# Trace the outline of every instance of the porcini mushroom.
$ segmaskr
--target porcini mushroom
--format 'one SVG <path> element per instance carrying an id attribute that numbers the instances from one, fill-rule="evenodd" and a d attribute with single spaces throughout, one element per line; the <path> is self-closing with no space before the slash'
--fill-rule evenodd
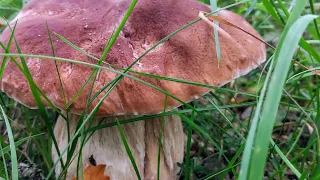
<path id="1" fill-rule="evenodd" d="M 142 58 L 131 70 L 201 83 L 213 86 L 221 86 L 259 66 L 266 59 L 265 45 L 255 38 L 240 30 L 221 23 L 219 37 L 221 56 L 220 64 L 218 64 L 212 27 L 205 22 L 200 21 L 181 31 L 154 49 Z M 49 0 L 45 1 L 33 0 L 18 14 L 18 21 L 15 32 L 15 37 L 23 53 L 51 56 L 52 51 L 47 34 L 46 20 L 51 32 L 59 33 L 81 49 L 99 58 L 107 41 L 119 23 L 131 2 L 127 0 Z M 108 55 L 104 61 L 121 68 L 125 68 L 144 52 L 160 40 L 184 25 L 198 18 L 198 13 L 202 11 L 209 12 L 210 8 L 202 3 L 192 0 L 168 0 L 156 1 L 140 0 Z M 102 117 L 108 117 L 102 123 L 108 123 L 146 114 L 154 114 L 163 112 L 166 95 L 148 86 L 128 78 L 124 77 L 104 101 L 96 114 Z M 135 172 L 131 164 L 121 140 L 117 126 L 98 130 L 88 141 L 82 151 L 83 167 L 89 166 L 90 162 L 89 157 L 93 157 L 97 164 L 107 164 L 107 172 L 111 179 L 122 180 L 136 179 Z M 138 167 L 142 179 L 155 179 L 157 171 L 158 140 L 161 117 L 146 121 L 140 121 L 123 125 L 124 131 Z M 176 174 L 179 170 L 175 162 L 183 162 L 184 135 L 181 121 L 177 115 L 165 117 L 164 137 L 161 154 L 161 179 L 176 179 Z M 35 82 L 38 86 L 58 108 L 65 109 L 59 78 L 53 61 L 30 57 L 26 61 Z M 1 82 L 1 89 L 11 97 L 31 108 L 37 108 L 26 80 L 14 63 L 8 62 Z M 65 91 L 65 95 L 68 102 L 75 96 L 92 71 L 92 67 L 64 62 L 57 62 L 61 80 Z M 162 89 L 186 102 L 191 101 L 204 94 L 208 93 L 210 89 L 197 86 L 135 75 L 137 77 Z M 56 37 L 52 37 L 56 56 L 95 64 L 96 61 L 82 53 L 77 51 Z M 69 118 L 71 133 L 74 133 L 79 117 L 85 107 L 90 88 L 88 85 L 70 107 Z M 218 15 L 246 31 L 258 37 L 258 33 L 240 16 L 225 10 L 221 10 Z M 56 124 L 54 132 L 61 150 L 65 149 L 68 142 L 66 121 L 60 116 Z M 98 92 L 104 85 L 119 76 L 113 72 L 101 70 L 93 88 L 94 93 Z M 67 172 L 67 179 L 75 177 L 77 161 L 73 161 Z M 167 110 L 179 107 L 181 103 L 169 97 L 166 106 Z M 12 32 L 7 28 L 0 38 L 1 42 L 7 42 Z M 90 105 L 89 110 L 94 108 L 103 95 L 99 95 Z M 55 171 L 58 176 L 61 169 L 59 165 Z M 53 150 L 54 160 L 58 158 L 55 150 Z M 93 125 L 99 124 L 97 119 Z"/>

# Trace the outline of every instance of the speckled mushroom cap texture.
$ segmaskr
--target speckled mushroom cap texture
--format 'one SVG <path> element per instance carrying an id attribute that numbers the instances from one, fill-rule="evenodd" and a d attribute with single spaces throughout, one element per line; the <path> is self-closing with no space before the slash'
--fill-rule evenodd
<path id="1" fill-rule="evenodd" d="M 266 57 L 264 44 L 247 34 L 237 29 L 220 23 L 220 28 L 227 33 L 220 33 L 219 38 L 221 53 L 221 60 L 218 66 L 213 28 L 204 21 L 200 21 L 178 33 L 154 49 L 133 66 L 132 70 L 146 73 L 191 81 L 214 86 L 220 86 L 248 72 L 264 62 Z M 130 0 L 33 0 L 23 8 L 17 17 L 18 21 L 14 34 L 23 54 L 30 54 L 52 56 L 52 52 L 46 26 L 46 21 L 53 37 L 53 43 L 56 57 L 66 58 L 96 64 L 97 61 L 77 51 L 55 36 L 54 33 L 58 33 L 83 50 L 99 58 L 109 38 L 122 19 L 131 2 Z M 199 11 L 211 12 L 210 8 L 206 5 L 193 0 L 164 0 L 158 1 L 140 0 L 104 61 L 122 68 L 126 68 L 144 52 L 160 40 L 184 25 L 198 18 Z M 102 116 L 129 114 L 149 114 L 163 111 L 166 95 L 148 86 L 124 76 L 104 101 L 98 112 Z M 62 91 L 54 61 L 36 58 L 25 58 L 35 83 L 58 108 L 65 109 Z M 1 89 L 13 98 L 31 108 L 37 108 L 26 78 L 10 60 L 5 70 L 1 83 Z M 67 101 L 71 100 L 80 89 L 93 71 L 93 67 L 66 62 L 57 62 Z M 158 87 L 186 102 L 190 101 L 208 92 L 209 89 L 197 86 L 150 78 L 128 73 Z M 228 11 L 224 10 L 219 12 L 219 16 L 226 19 L 234 24 L 259 37 L 258 33 L 240 16 Z M 96 80 L 93 93 L 97 92 L 106 84 L 119 75 L 106 70 L 101 70 Z M 80 113 L 84 110 L 90 89 L 89 84 L 70 107 L 71 112 Z M 12 32 L 7 28 L 1 36 L 0 41 L 6 44 Z M 168 110 L 181 105 L 177 100 L 169 98 L 167 104 Z M 90 106 L 91 110 L 103 96 L 99 95 Z M 11 53 L 17 53 L 12 43 Z"/>

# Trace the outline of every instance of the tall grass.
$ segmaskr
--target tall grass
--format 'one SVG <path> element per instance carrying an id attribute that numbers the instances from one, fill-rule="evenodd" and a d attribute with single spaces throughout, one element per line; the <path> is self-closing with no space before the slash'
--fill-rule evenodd
<path id="1" fill-rule="evenodd" d="M 104 60 L 134 8 L 137 1 L 133 1 L 122 21 L 109 39 L 100 57 L 95 57 L 81 49 L 64 37 L 58 34 L 48 34 L 52 48 L 52 57 L 46 56 L 25 54 L 20 51 L 16 54 L 10 54 L 10 47 L 14 46 L 19 50 L 19 42 L 15 41 L 13 27 L 11 40 L 6 45 L 1 42 L 4 53 L 0 54 L 3 58 L 0 72 L 1 77 L 7 62 L 11 61 L 17 65 L 28 81 L 38 106 L 40 110 L 29 110 L 21 105 L 13 106 L 14 101 L 1 93 L 0 105 L 3 120 L 6 126 L 2 128 L 2 134 L 0 143 L 3 168 L 0 164 L 0 177 L 18 179 L 18 164 L 28 159 L 37 164 L 47 179 L 54 179 L 53 173 L 57 164 L 61 163 L 62 171 L 66 172 L 72 161 L 77 161 L 81 170 L 81 156 L 74 158 L 76 146 L 80 144 L 80 151 L 94 132 L 100 129 L 114 126 L 118 127 L 123 143 L 139 180 L 140 175 L 121 125 L 143 120 L 147 121 L 155 117 L 162 117 L 174 114 L 179 115 L 183 121 L 187 136 L 185 162 L 179 165 L 182 171 L 180 179 L 262 179 L 265 175 L 270 179 L 274 178 L 283 179 L 294 176 L 301 179 L 317 179 L 319 175 L 319 134 L 318 134 L 320 111 L 319 85 L 317 71 L 320 60 L 320 49 L 317 45 L 320 39 L 319 26 L 319 18 L 313 14 L 319 14 L 319 5 L 311 1 L 275 1 L 264 0 L 235 2 L 231 0 L 223 1 L 201 0 L 216 9 L 218 5 L 222 9 L 230 8 L 234 11 L 246 17 L 268 43 L 272 44 L 276 49 L 268 48 L 268 54 L 272 63 L 266 65 L 265 70 L 256 70 L 247 76 L 239 78 L 233 85 L 228 85 L 219 88 L 195 82 L 132 71 L 132 66 L 153 49 L 180 31 L 201 20 L 195 20 L 177 30 L 161 40 L 145 52 L 127 68 L 101 66 L 105 64 Z M 68 116 L 63 115 L 34 82 L 24 59 L 34 57 L 59 62 L 66 62 L 85 65 L 94 68 L 94 71 L 71 102 L 66 102 L 64 111 L 68 111 L 70 106 L 86 86 L 90 86 L 91 92 L 88 98 L 86 108 L 82 114 L 75 133 L 68 135 L 68 147 L 60 152 L 53 133 L 55 114 L 62 115 L 68 123 Z M 92 125 L 98 109 L 104 100 L 124 76 L 149 86 L 171 98 L 175 99 L 184 105 L 181 109 L 168 112 L 164 101 L 164 112 L 156 115 L 148 115 L 105 124 Z M 137 74 L 156 79 L 184 83 L 209 88 L 215 92 L 191 103 L 184 102 L 165 91 L 132 75 Z M 51 36 L 56 36 L 75 50 L 97 61 L 97 65 L 69 59 L 55 57 Z M 90 80 L 95 78 L 98 72 L 103 70 L 110 71 L 119 75 L 109 82 L 97 94 L 91 94 L 94 84 L 90 84 Z M 22 2 L 17 0 L 8 0 L 0 3 L 0 10 L 4 18 L 11 20 L 22 6 Z M 87 109 L 89 105 L 99 94 L 104 95 L 91 112 Z M 52 142 L 60 158 L 54 163 L 51 158 L 51 146 Z M 52 107 L 54 111 L 49 111 L 45 108 L 42 98 Z M 11 118 L 14 123 L 27 126 L 16 126 L 11 129 L 10 122 Z M 307 69 L 295 65 L 295 60 L 304 65 Z M 8 166 L 7 153 L 10 153 L 11 167 Z M 63 154 L 67 154 L 67 161 L 63 163 L 62 158 Z M 214 50 L 220 51 L 219 42 Z M 19 116 L 15 115 L 14 111 L 20 111 Z M 17 57 L 21 59 L 21 64 L 17 62 Z M 221 9 L 217 9 L 210 14 L 216 13 Z M 47 136 L 38 136 L 43 132 Z M 21 144 L 25 144 L 25 148 L 21 149 Z M 65 178 L 62 172 L 60 179 Z M 216 35 L 215 41 L 220 42 Z M 159 149 L 161 145 L 161 137 L 159 143 Z M 163 128 L 160 135 L 162 138 Z"/>

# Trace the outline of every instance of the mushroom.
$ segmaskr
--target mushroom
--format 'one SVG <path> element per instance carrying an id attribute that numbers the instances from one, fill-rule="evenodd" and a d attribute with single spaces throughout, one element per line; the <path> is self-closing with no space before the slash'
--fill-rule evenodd
<path id="1" fill-rule="evenodd" d="M 221 24 L 219 28 L 219 39 L 221 55 L 220 64 L 217 59 L 213 34 L 213 28 L 204 21 L 200 21 L 181 31 L 154 49 L 142 58 L 131 70 L 146 73 L 180 79 L 215 86 L 221 86 L 259 66 L 266 59 L 265 44 L 236 28 Z M 83 50 L 95 56 L 100 57 L 104 47 L 114 30 L 118 25 L 132 1 L 126 0 L 48 0 L 44 1 L 34 0 L 23 8 L 17 17 L 18 21 L 15 32 L 15 37 L 23 53 L 51 56 L 52 51 L 47 32 L 46 21 L 51 32 L 58 33 Z M 144 52 L 160 40 L 184 25 L 198 18 L 198 13 L 202 11 L 209 12 L 210 8 L 206 5 L 193 0 L 168 0 L 156 1 L 140 0 L 125 25 L 111 50 L 103 61 L 122 68 L 126 68 Z M 100 117 L 106 117 L 102 123 L 108 123 L 148 114 L 155 114 L 163 112 L 166 95 L 148 86 L 125 76 L 103 102 L 97 113 L 97 117 L 92 126 L 98 125 Z M 138 179 L 120 137 L 117 126 L 97 130 L 88 141 L 82 151 L 82 168 L 88 167 L 93 157 L 97 164 L 107 164 L 107 173 L 111 179 L 122 180 Z M 122 126 L 142 179 L 155 179 L 157 175 L 157 160 L 161 118 L 155 118 L 151 120 L 129 123 Z M 176 179 L 178 170 L 177 162 L 183 162 L 184 136 L 181 120 L 177 115 L 165 116 L 165 125 L 161 153 L 160 169 L 162 179 Z M 54 61 L 32 57 L 27 57 L 26 61 L 34 81 L 53 103 L 66 114 L 62 91 Z M 11 60 L 7 65 L 1 81 L 1 90 L 14 99 L 31 108 L 37 107 L 26 79 Z M 66 100 L 70 102 L 80 89 L 93 71 L 93 68 L 85 65 L 57 61 L 58 68 Z M 209 92 L 210 89 L 193 85 L 157 79 L 135 74 L 130 72 L 129 74 L 156 86 L 185 102 L 189 102 Z M 53 44 L 56 57 L 61 57 L 89 63 L 96 65 L 97 61 L 74 49 L 54 35 Z M 90 89 L 88 84 L 69 108 L 68 116 L 72 135 L 74 133 L 81 114 L 84 110 Z M 258 33 L 240 16 L 226 10 L 221 10 L 218 15 L 259 38 Z M 68 145 L 66 120 L 59 116 L 54 131 L 61 152 Z M 118 76 L 115 72 L 101 70 L 96 78 L 93 90 L 93 94 L 97 92 L 106 84 Z M 167 111 L 178 107 L 182 104 L 169 96 L 166 105 Z M 67 179 L 75 177 L 77 163 L 75 159 L 68 168 Z M 1 42 L 8 42 L 12 32 L 7 28 L 0 37 Z M 105 93 L 101 93 L 89 106 L 89 112 L 93 109 Z M 53 159 L 57 161 L 58 155 L 53 148 Z M 56 169 L 57 176 L 62 172 L 59 164 Z M 16 52 L 13 44 L 11 52 Z M 66 155 L 62 158 L 65 162 Z M 103 64 L 106 68 L 110 66 Z"/>

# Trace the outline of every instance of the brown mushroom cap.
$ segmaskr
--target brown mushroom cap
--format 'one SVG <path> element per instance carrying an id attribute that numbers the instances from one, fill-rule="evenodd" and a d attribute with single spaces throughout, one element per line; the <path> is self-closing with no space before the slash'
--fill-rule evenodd
<path id="1" fill-rule="evenodd" d="M 221 61 L 219 67 L 217 59 L 213 34 L 213 28 L 203 21 L 201 21 L 185 29 L 157 47 L 141 59 L 131 70 L 186 80 L 214 86 L 220 86 L 248 72 L 264 62 L 266 57 L 264 44 L 245 33 L 232 27 L 223 24 L 219 26 L 229 35 L 219 34 L 221 54 Z M 109 37 L 120 22 L 131 2 L 127 0 L 49 0 L 45 1 L 33 0 L 19 13 L 15 36 L 23 53 L 41 55 L 52 56 L 51 48 L 46 26 L 47 20 L 50 31 L 60 34 L 77 46 L 96 57 L 100 57 Z M 139 56 L 157 42 L 182 26 L 198 18 L 199 11 L 211 12 L 207 5 L 191 0 L 166 0 L 158 1 L 140 0 L 111 50 L 104 61 L 122 68 L 126 68 Z M 165 99 L 164 94 L 148 86 L 127 77 L 124 77 L 105 100 L 99 110 L 98 115 L 142 114 L 157 113 L 162 112 Z M 26 58 L 27 64 L 35 82 L 58 108 L 65 109 L 61 88 L 54 61 L 34 58 Z M 24 76 L 14 64 L 9 61 L 1 82 L 1 89 L 14 99 L 32 108 L 37 108 L 28 84 Z M 57 61 L 67 101 L 71 100 L 76 94 L 92 72 L 93 68 L 83 65 Z M 149 78 L 138 75 L 133 75 L 160 88 L 186 102 L 190 101 L 208 92 L 209 89 L 191 85 Z M 54 36 L 53 41 L 56 57 L 61 57 L 96 64 L 96 61 L 77 51 Z M 219 15 L 236 25 L 257 36 L 258 34 L 243 18 L 229 11 L 224 10 L 219 12 Z M 98 91 L 106 84 L 119 75 L 103 69 L 95 82 L 94 93 Z M 71 111 L 77 113 L 83 112 L 91 86 L 87 86 L 83 92 L 70 107 Z M 1 42 L 7 43 L 11 33 L 7 27 L 0 38 Z M 168 98 L 167 110 L 181 105 L 178 101 Z M 90 110 L 95 106 L 102 96 L 101 94 L 90 106 Z M 16 53 L 15 47 L 10 51 Z"/>

